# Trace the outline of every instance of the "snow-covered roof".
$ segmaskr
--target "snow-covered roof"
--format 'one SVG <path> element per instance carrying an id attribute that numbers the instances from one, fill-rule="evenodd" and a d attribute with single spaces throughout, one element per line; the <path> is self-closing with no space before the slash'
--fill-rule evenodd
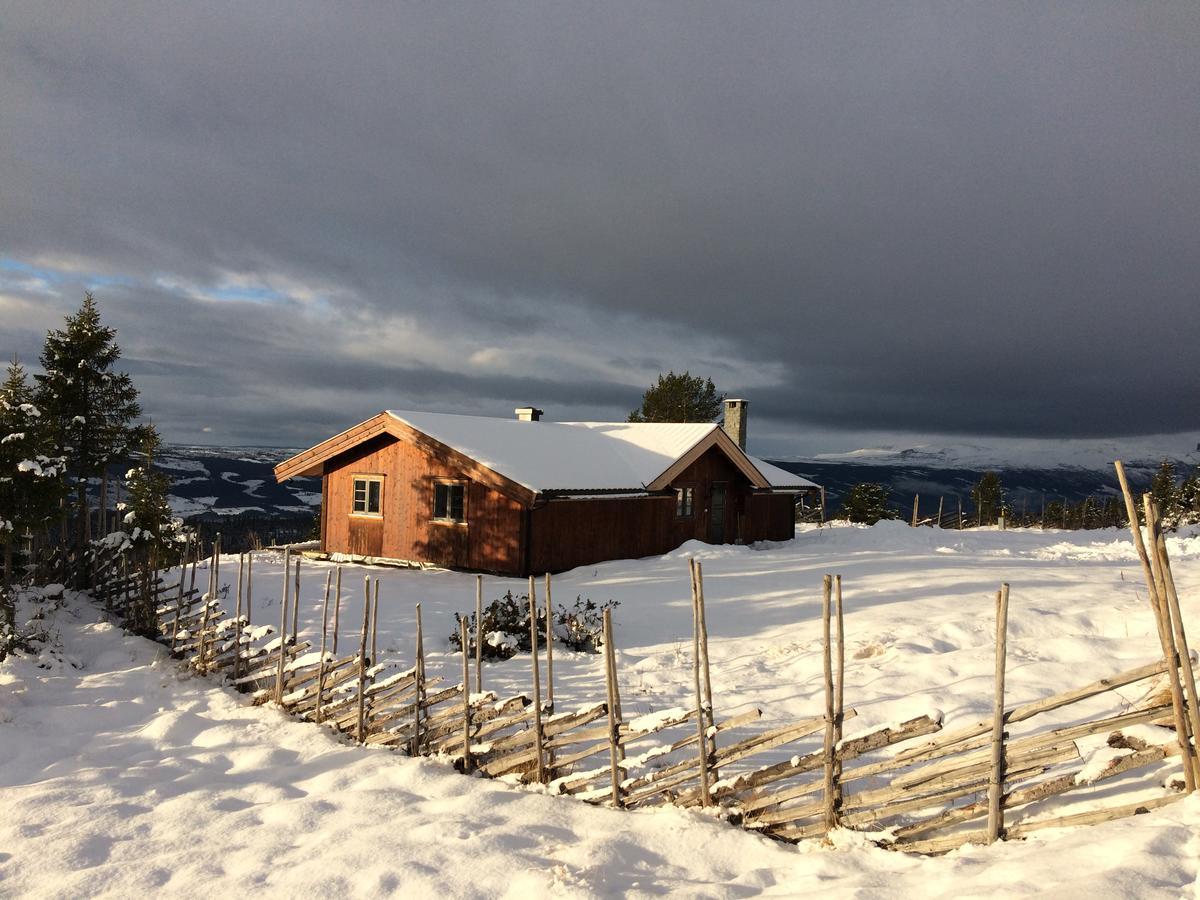
<path id="1" fill-rule="evenodd" d="M 610 423 L 522 421 L 514 419 L 389 410 L 387 414 L 531 490 L 541 492 L 560 490 L 627 490 L 644 488 L 717 427 L 712 424 Z"/>
<path id="2" fill-rule="evenodd" d="M 771 464 L 757 457 L 748 455 L 750 460 L 759 471 L 770 483 L 773 488 L 818 488 L 817 484 L 801 476 Z"/>
<path id="3" fill-rule="evenodd" d="M 710 423 L 534 422 L 508 419 L 410 411 L 388 410 L 388 415 L 534 492 L 635 491 L 650 485 L 696 446 L 711 439 L 720 426 Z M 759 460 L 749 460 L 772 487 L 807 487 L 813 483 Z"/>

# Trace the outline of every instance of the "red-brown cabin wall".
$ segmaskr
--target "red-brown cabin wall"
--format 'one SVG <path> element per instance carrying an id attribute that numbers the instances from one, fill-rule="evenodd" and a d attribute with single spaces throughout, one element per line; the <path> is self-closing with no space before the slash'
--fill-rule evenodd
<path id="1" fill-rule="evenodd" d="M 323 480 L 323 551 L 421 561 L 445 566 L 517 575 L 523 573 L 522 504 L 471 478 L 451 460 L 391 436 L 379 436 L 328 462 Z M 465 522 L 457 525 L 433 520 L 433 485 L 442 478 L 466 483 Z M 383 476 L 382 517 L 352 516 L 353 479 L 357 475 Z"/>
<path id="2" fill-rule="evenodd" d="M 713 482 L 726 482 L 724 542 L 790 539 L 794 533 L 794 496 L 786 494 L 774 495 L 756 492 L 747 478 L 722 452 L 713 447 L 671 482 L 671 495 L 640 498 L 557 499 L 530 511 L 529 569 L 532 573 L 561 571 L 606 560 L 643 557 L 669 552 L 690 539 L 709 540 L 711 535 Z M 696 492 L 693 516 L 677 518 L 674 487 L 692 486 Z"/>

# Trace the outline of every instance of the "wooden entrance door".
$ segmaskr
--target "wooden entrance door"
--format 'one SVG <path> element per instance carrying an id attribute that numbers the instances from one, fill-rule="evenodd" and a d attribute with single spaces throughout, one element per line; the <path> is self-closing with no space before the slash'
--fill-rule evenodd
<path id="1" fill-rule="evenodd" d="M 721 544 L 725 543 L 726 525 L 726 504 L 727 482 L 713 482 L 711 487 L 709 531 L 709 542 L 715 544 Z"/>

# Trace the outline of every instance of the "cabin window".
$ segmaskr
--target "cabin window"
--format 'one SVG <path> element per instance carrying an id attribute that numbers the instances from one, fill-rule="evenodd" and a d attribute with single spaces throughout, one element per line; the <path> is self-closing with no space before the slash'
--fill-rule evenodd
<path id="1" fill-rule="evenodd" d="M 352 511 L 354 515 L 377 516 L 382 515 L 382 496 L 383 478 L 379 476 L 355 476 L 353 480 L 353 496 Z"/>
<path id="2" fill-rule="evenodd" d="M 465 492 L 465 487 L 464 483 L 439 482 L 434 484 L 434 505 L 433 518 L 438 521 L 458 523 L 465 522 L 465 510 L 464 506 Z"/>
<path id="3" fill-rule="evenodd" d="M 694 514 L 694 502 L 695 488 L 690 486 L 676 488 L 676 518 L 691 518 Z"/>

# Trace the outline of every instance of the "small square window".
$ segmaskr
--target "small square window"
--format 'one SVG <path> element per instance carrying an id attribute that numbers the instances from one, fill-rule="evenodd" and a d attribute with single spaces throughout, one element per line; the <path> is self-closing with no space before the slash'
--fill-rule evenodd
<path id="1" fill-rule="evenodd" d="M 676 488 L 676 518 L 691 518 L 694 514 L 694 487 L 684 487 Z"/>
<path id="2" fill-rule="evenodd" d="M 355 515 L 381 515 L 382 505 L 382 478 L 378 477 L 367 476 L 365 477 L 355 477 L 353 481 L 353 497 L 352 510 Z"/>
<path id="3" fill-rule="evenodd" d="M 437 520 L 460 523 L 465 521 L 464 507 L 465 485 L 458 483 L 449 483 L 439 482 L 434 485 L 434 518 Z"/>

